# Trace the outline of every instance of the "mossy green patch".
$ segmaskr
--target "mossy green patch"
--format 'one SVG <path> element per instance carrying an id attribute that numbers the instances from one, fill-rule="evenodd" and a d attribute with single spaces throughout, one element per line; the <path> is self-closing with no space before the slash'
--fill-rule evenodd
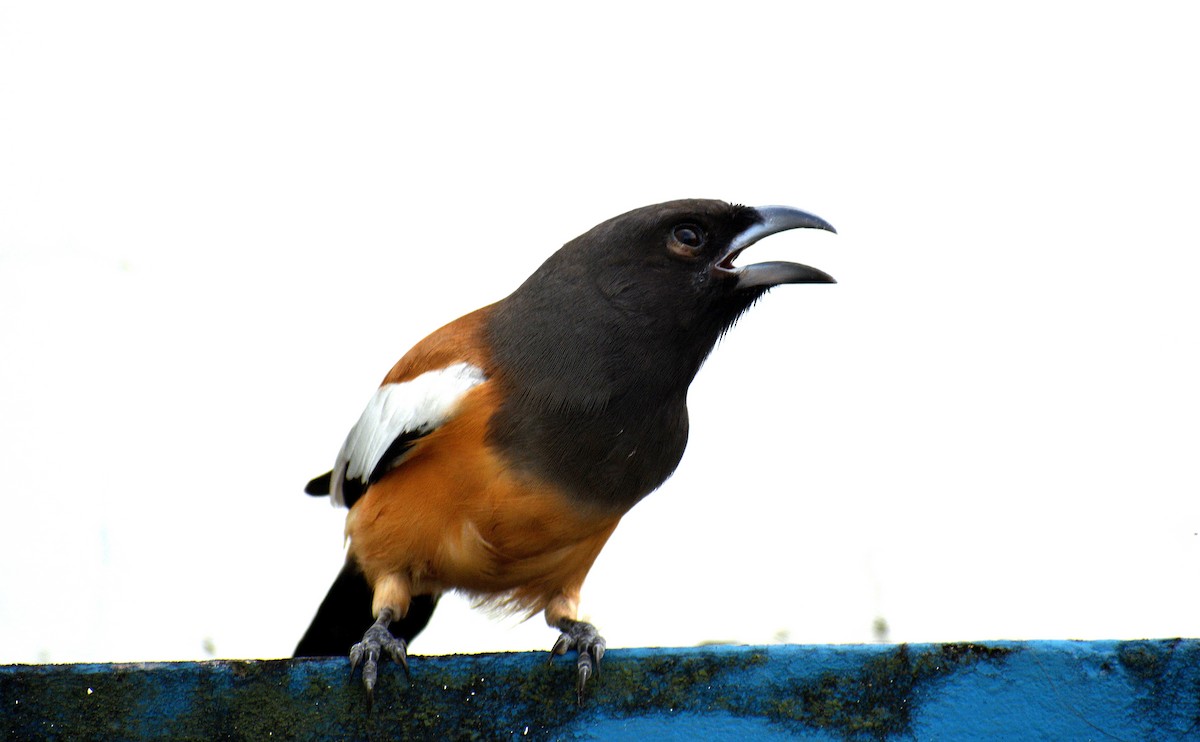
<path id="1" fill-rule="evenodd" d="M 1118 660 L 1124 670 L 1134 678 L 1140 681 L 1152 681 L 1160 677 L 1167 667 L 1171 649 L 1160 642 L 1138 641 L 1124 642 L 1118 646 L 1117 655 Z"/>
<path id="2" fill-rule="evenodd" d="M 515 736 L 563 738 L 585 717 L 603 708 L 606 715 L 617 717 L 681 711 L 738 711 L 742 706 L 728 676 L 766 661 L 762 653 L 704 653 L 685 657 L 644 655 L 633 661 L 622 661 L 619 652 L 607 656 L 599 675 L 590 682 L 582 705 L 577 702 L 574 681 L 575 667 L 570 658 L 559 658 L 553 662 L 493 657 L 462 658 L 467 666 L 434 670 L 414 661 L 412 682 L 393 692 L 380 691 L 370 725 L 382 729 L 390 729 L 403 736 L 455 739 L 491 739 Z"/>
<path id="3" fill-rule="evenodd" d="M 768 703 L 767 712 L 770 718 L 785 724 L 829 731 L 847 739 L 857 740 L 878 739 L 911 734 L 913 710 L 919 701 L 921 685 L 980 662 L 1001 660 L 1013 650 L 974 644 L 947 644 L 925 651 L 913 653 L 906 644 L 896 647 L 894 651 L 869 659 L 858 668 L 847 672 L 827 672 L 812 680 L 801 680 L 786 684 Z"/>
<path id="4" fill-rule="evenodd" d="M 145 712 L 143 701 L 147 692 L 153 688 L 147 674 L 119 669 L 113 673 L 64 676 L 51 672 L 39 672 L 31 668 L 30 672 L 19 674 L 0 674 L 0 701 L 3 705 L 0 720 L 6 739 L 110 738 L 122 729 L 121 721 Z M 88 730 L 84 736 L 76 736 L 74 730 Z"/>
<path id="5" fill-rule="evenodd" d="M 1190 725 L 1185 729 L 1174 730 L 1181 738 L 1190 738 L 1200 732 L 1200 681 L 1193 679 L 1194 669 L 1200 665 L 1200 648 L 1194 643 L 1175 640 L 1160 640 L 1130 641 L 1120 643 L 1117 648 L 1117 658 L 1120 665 L 1135 686 L 1142 690 L 1138 713 L 1145 718 L 1153 720 L 1156 729 L 1170 730 L 1183 709 L 1190 710 Z"/>

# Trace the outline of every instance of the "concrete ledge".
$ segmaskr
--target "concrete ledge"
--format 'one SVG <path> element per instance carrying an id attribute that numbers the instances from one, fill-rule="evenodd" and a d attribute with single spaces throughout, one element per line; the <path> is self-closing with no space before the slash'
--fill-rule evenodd
<path id="1" fill-rule="evenodd" d="M 1130 642 L 998 642 L 982 644 L 727 647 L 611 650 L 582 707 L 575 704 L 571 660 L 532 653 L 413 658 L 411 683 L 390 662 L 383 667 L 373 710 L 367 715 L 364 692 L 342 659 L 96 665 L 0 666 L 0 721 L 8 739 L 244 739 L 335 738 L 494 739 L 517 738 L 594 739 L 1043 739 L 1200 739 L 1200 640 L 1159 640 Z"/>

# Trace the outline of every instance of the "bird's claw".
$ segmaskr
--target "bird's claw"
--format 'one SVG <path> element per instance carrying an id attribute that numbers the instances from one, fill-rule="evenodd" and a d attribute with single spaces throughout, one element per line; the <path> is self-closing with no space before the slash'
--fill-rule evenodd
<path id="1" fill-rule="evenodd" d="M 565 654 L 574 649 L 577 653 L 577 681 L 576 685 L 577 695 L 577 702 L 582 702 L 584 691 L 588 680 L 599 673 L 599 667 L 606 650 L 606 642 L 593 625 L 585 622 L 564 619 L 557 624 L 562 632 L 551 649 L 551 662 L 555 656 Z"/>
<path id="2" fill-rule="evenodd" d="M 352 674 L 361 662 L 363 682 L 370 697 L 378 677 L 378 663 L 382 651 L 403 667 L 407 677 L 409 671 L 405 641 L 393 636 L 385 625 L 377 621 L 366 632 L 362 641 L 352 646 L 349 655 Z"/>

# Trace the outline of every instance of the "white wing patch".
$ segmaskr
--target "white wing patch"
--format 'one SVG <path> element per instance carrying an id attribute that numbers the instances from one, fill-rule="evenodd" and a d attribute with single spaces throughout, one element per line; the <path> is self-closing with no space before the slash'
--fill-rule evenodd
<path id="1" fill-rule="evenodd" d="M 463 396 L 471 389 L 487 380 L 483 370 L 466 362 L 424 373 L 406 382 L 382 385 L 374 394 L 340 450 L 332 474 L 331 487 L 332 503 L 337 506 L 345 505 L 344 488 L 346 480 L 367 480 L 394 441 L 406 434 L 424 434 L 443 424 L 454 415 Z"/>

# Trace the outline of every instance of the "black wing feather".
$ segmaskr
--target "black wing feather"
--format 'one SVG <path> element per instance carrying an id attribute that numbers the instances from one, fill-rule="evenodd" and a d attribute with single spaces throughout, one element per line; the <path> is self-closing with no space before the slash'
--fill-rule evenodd
<path id="1" fill-rule="evenodd" d="M 344 484 L 344 499 L 347 507 L 351 507 L 365 492 L 368 486 L 374 484 L 401 462 L 403 457 L 412 447 L 416 441 L 428 435 L 432 428 L 423 428 L 412 431 L 406 431 L 392 442 L 370 474 L 366 482 L 359 479 L 347 479 Z M 305 493 L 311 496 L 327 496 L 331 494 L 332 471 L 323 474 L 309 481 L 304 488 Z"/>

